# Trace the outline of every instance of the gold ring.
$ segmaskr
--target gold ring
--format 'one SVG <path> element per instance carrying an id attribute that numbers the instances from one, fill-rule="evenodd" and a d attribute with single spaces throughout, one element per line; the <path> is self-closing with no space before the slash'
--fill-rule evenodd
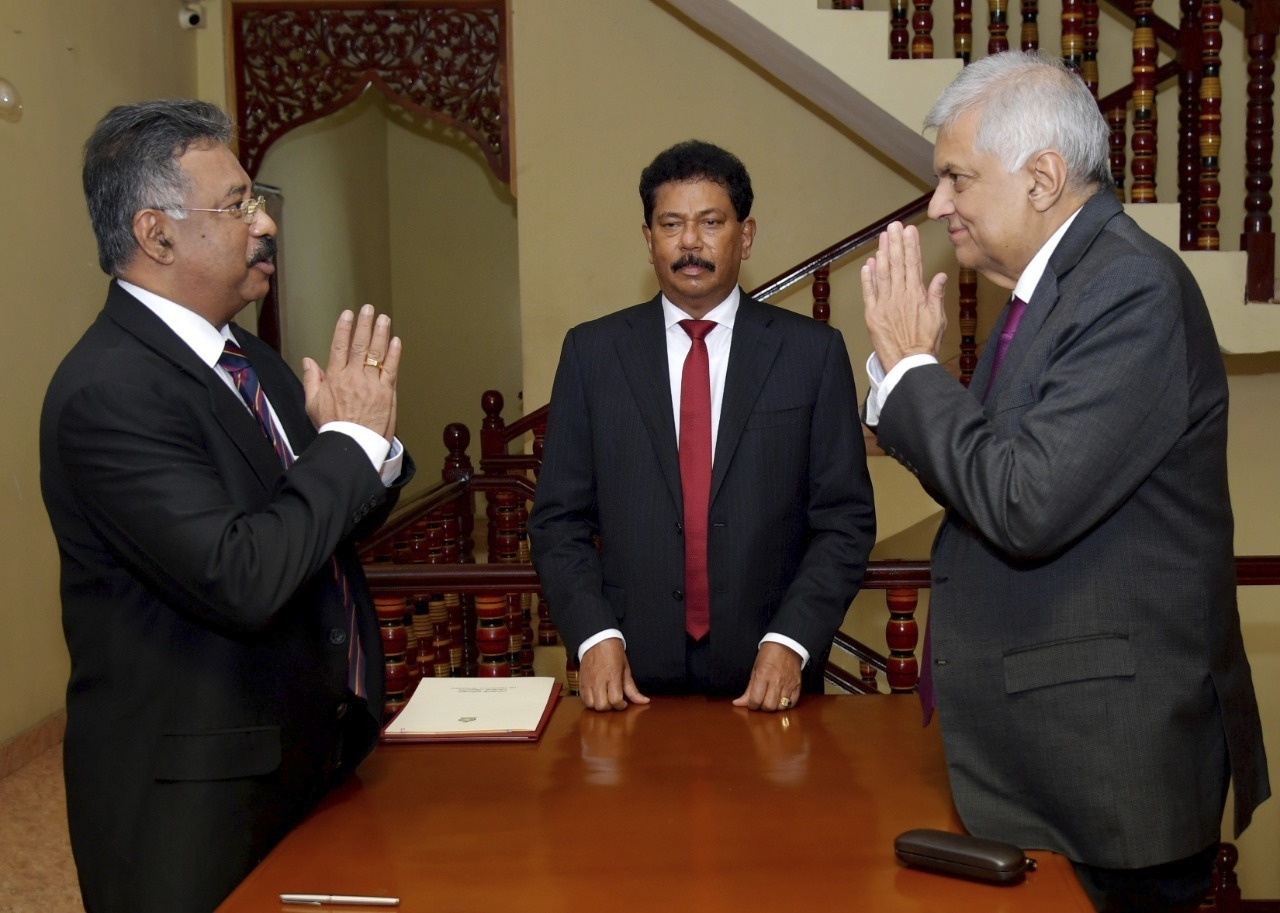
<path id="1" fill-rule="evenodd" d="M 792 704 L 790 698 L 783 696 L 779 701 L 779 709 L 785 710 L 790 708 Z"/>
<path id="2" fill-rule="evenodd" d="M 381 361 L 376 355 L 368 354 L 364 360 L 364 365 L 368 367 L 381 368 Z"/>

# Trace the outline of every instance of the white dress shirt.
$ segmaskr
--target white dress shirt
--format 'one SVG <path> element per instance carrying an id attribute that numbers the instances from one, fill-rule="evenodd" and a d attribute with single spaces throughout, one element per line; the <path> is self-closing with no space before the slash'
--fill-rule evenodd
<path id="1" fill-rule="evenodd" d="M 712 434 L 712 460 L 714 457 L 734 324 L 740 301 L 740 289 L 735 286 L 727 298 L 700 318 L 718 323 L 704 338 L 708 353 Z M 692 318 L 662 295 L 661 300 L 664 317 L 672 405 L 678 444 L 679 436 L 682 377 L 685 360 L 692 346 L 692 339 L 679 323 Z M 767 632 L 760 642 L 777 642 L 789 648 L 802 658 L 802 668 L 809 662 L 809 655 L 803 646 L 789 637 Z M 626 641 L 619 629 L 609 628 L 585 640 L 578 651 L 579 662 L 591 647 L 608 638 L 617 638 Z"/>
<path id="2" fill-rule="evenodd" d="M 920 354 L 907 356 L 900 361 L 886 374 L 876 353 L 872 352 L 867 361 L 866 369 L 869 380 L 869 390 L 866 402 L 866 424 L 870 427 L 875 427 L 884 404 L 892 390 L 908 370 L 917 366 L 938 363 L 934 355 Z M 1055 232 L 1033 257 L 1018 279 L 1012 296 L 1029 303 L 1052 254 L 1079 212 L 1078 208 Z"/>
<path id="3" fill-rule="evenodd" d="M 133 284 L 117 279 L 118 285 L 138 300 L 161 320 L 232 390 L 245 408 L 251 412 L 238 391 L 232 377 L 218 362 L 227 340 L 233 338 L 228 325 L 217 329 L 201 316 L 187 308 Z M 353 422 L 333 421 L 322 426 L 319 431 L 336 431 L 352 437 L 366 453 L 385 486 L 389 486 L 400 475 L 403 461 L 403 448 L 398 439 L 389 444 L 386 439 L 371 429 Z M 274 423 L 292 456 L 297 456 L 264 390 L 263 396 Z"/>

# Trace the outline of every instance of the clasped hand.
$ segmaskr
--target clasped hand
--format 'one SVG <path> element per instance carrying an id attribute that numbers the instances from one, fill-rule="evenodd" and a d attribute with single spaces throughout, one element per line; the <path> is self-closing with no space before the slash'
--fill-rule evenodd
<path id="1" fill-rule="evenodd" d="M 923 278 L 919 233 L 915 227 L 893 222 L 879 236 L 877 253 L 860 269 L 865 321 L 874 350 L 886 374 L 903 358 L 917 354 L 937 355 L 947 323 L 944 305 L 944 295 L 947 278 L 945 273 L 937 274 L 926 289 Z"/>
<path id="2" fill-rule="evenodd" d="M 303 384 L 307 414 L 317 428 L 331 421 L 345 421 L 362 425 L 391 441 L 394 436 L 396 419 L 396 384 L 401 353 L 401 340 L 390 335 L 390 317 L 376 314 L 373 305 L 365 304 L 356 317 L 349 309 L 342 312 L 335 326 L 327 367 L 323 370 L 309 357 L 303 359 Z"/>

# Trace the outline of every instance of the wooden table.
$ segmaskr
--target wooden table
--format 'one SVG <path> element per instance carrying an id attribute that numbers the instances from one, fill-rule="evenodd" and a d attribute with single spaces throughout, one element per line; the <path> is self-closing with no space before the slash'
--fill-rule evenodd
<path id="1" fill-rule="evenodd" d="M 907 912 L 1092 911 L 1065 858 L 1034 852 L 1040 866 L 1020 885 L 1001 888 L 908 869 L 896 863 L 892 848 L 895 835 L 914 826 L 962 830 L 950 800 L 937 725 L 923 730 L 914 697 L 887 696 L 811 696 L 787 714 L 750 713 L 720 699 L 656 697 L 652 704 L 606 715 L 585 711 L 577 698 L 563 698 L 539 744 L 475 743 L 381 746 L 349 781 L 284 841 L 218 909 L 223 913 L 313 909 L 281 905 L 281 892 L 397 896 L 405 913 L 567 913 L 695 910 L 740 913 L 796 909 Z"/>

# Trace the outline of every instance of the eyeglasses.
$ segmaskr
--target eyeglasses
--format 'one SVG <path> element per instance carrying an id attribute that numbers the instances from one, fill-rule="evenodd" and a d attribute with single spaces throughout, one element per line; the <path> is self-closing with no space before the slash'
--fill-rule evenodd
<path id="1" fill-rule="evenodd" d="M 215 209 L 188 207 L 175 208 L 169 211 L 189 212 L 193 211 L 223 213 L 233 213 L 241 217 L 242 221 L 246 223 L 252 223 L 260 209 L 265 213 L 267 213 L 265 196 L 260 196 L 255 199 L 243 200 L 224 208 Z"/>

